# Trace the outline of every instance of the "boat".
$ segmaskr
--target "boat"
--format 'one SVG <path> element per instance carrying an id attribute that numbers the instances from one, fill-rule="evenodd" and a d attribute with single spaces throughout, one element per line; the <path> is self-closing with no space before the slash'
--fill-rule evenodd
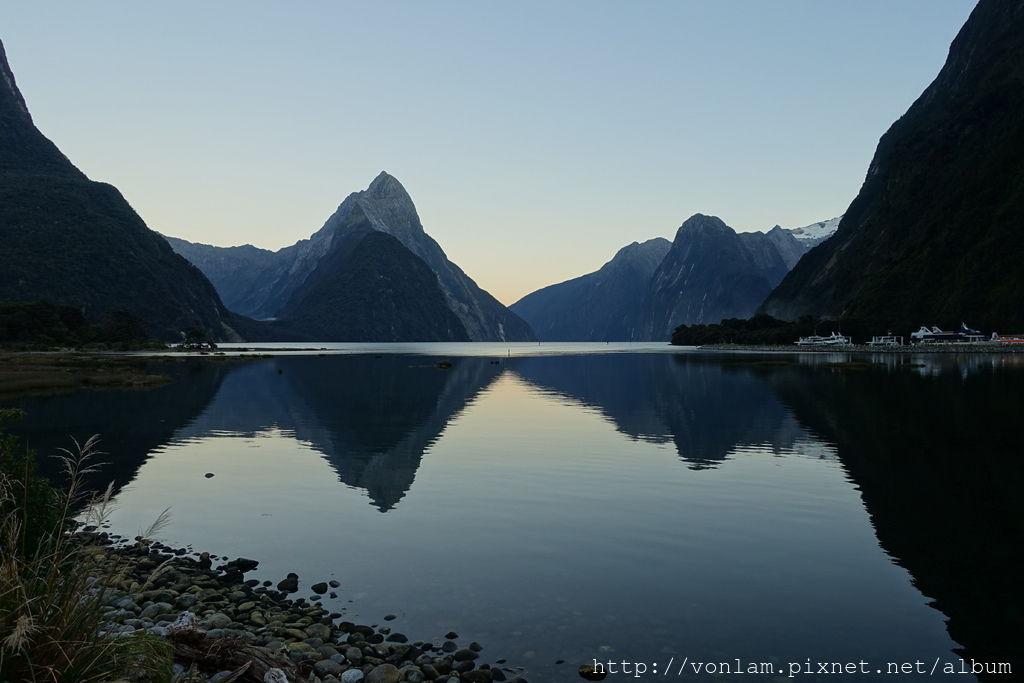
<path id="1" fill-rule="evenodd" d="M 1000 335 L 996 333 L 992 333 L 991 340 L 994 343 L 1017 344 L 1024 344 L 1024 333 L 1018 334 Z"/>
<path id="2" fill-rule="evenodd" d="M 977 343 L 986 341 L 985 337 L 980 331 L 970 328 L 963 322 L 959 331 L 945 331 L 935 326 L 922 326 L 918 331 L 911 333 L 911 343 L 923 344 L 928 343 Z"/>
<path id="3" fill-rule="evenodd" d="M 826 346 L 847 345 L 851 344 L 851 338 L 833 332 L 829 337 L 814 335 L 806 337 L 802 337 L 794 344 L 802 346 Z"/>
<path id="4" fill-rule="evenodd" d="M 871 341 L 867 342 L 867 346 L 902 346 L 904 338 L 900 336 L 893 335 L 890 333 L 886 335 L 877 335 L 872 337 Z"/>

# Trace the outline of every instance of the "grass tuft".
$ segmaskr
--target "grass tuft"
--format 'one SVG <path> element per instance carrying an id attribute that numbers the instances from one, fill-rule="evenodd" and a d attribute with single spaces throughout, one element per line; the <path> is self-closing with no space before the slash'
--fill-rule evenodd
<path id="1" fill-rule="evenodd" d="M 84 518 L 100 524 L 110 512 L 111 487 L 90 503 L 84 486 L 85 476 L 99 468 L 99 439 L 95 436 L 57 455 L 63 465 L 68 482 L 65 491 L 56 491 L 34 473 L 32 453 L 16 454 L 17 444 L 11 437 L 0 437 L 0 649 L 0 681 L 23 681 L 27 683 L 88 683 L 124 678 L 162 682 L 170 680 L 172 661 L 171 644 L 154 634 L 105 634 L 103 612 L 107 592 L 123 569 L 114 564 L 95 561 L 91 548 L 74 531 L 72 512 L 85 503 Z"/>

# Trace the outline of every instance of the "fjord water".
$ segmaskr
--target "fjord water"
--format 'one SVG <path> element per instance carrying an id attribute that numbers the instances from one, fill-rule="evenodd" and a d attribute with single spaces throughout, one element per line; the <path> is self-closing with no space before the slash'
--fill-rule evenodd
<path id="1" fill-rule="evenodd" d="M 300 575 L 303 597 L 313 582 L 340 580 L 339 598 L 325 601 L 358 623 L 380 623 L 386 613 L 399 616 L 390 625 L 412 639 L 438 642 L 449 629 L 484 645 L 484 662 L 502 658 L 526 667 L 532 680 L 573 680 L 579 663 L 608 660 L 667 664 L 680 661 L 867 662 L 1012 661 L 1021 626 L 1022 470 L 1018 429 L 1024 373 L 1015 356 L 877 356 L 869 363 L 840 354 L 776 356 L 669 353 L 454 357 L 446 370 L 431 356 L 389 354 L 381 353 L 283 356 L 244 361 L 192 359 L 167 366 L 177 379 L 167 386 L 140 392 L 96 392 L 23 400 L 22 435 L 42 452 L 100 431 L 118 492 L 111 531 L 133 537 L 166 507 L 172 507 L 165 543 L 261 560 L 254 578 L 278 580 L 292 570 Z"/>

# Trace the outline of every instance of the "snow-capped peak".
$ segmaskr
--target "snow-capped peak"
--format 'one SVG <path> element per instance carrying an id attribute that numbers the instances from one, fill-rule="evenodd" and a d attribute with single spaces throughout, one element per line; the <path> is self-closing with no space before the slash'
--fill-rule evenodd
<path id="1" fill-rule="evenodd" d="M 811 246 L 817 245 L 832 236 L 836 231 L 843 215 L 834 218 L 809 225 L 788 230 L 795 238 Z"/>

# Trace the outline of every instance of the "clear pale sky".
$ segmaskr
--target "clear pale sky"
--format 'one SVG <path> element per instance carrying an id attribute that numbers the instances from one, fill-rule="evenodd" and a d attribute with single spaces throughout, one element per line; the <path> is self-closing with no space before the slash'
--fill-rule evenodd
<path id="1" fill-rule="evenodd" d="M 5 3 L 0 37 L 37 125 L 91 178 L 115 184 L 153 230 L 191 240 L 224 246 L 247 243 L 276 250 L 316 231 L 348 193 L 364 188 L 381 169 L 397 177 L 412 195 L 426 229 L 472 278 L 507 304 L 542 286 L 595 270 L 624 244 L 657 236 L 672 237 L 682 220 L 697 212 L 717 215 L 739 231 L 800 226 L 841 214 L 858 191 L 879 137 L 938 73 L 951 41 L 976 3 L 972 0 L 718 0 L 453 2 L 199 2 Z"/>

